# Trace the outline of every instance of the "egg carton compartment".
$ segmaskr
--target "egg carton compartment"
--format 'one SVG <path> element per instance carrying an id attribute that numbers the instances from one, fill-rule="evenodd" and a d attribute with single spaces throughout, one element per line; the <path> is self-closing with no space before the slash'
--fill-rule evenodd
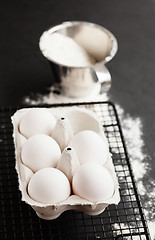
<path id="1" fill-rule="evenodd" d="M 39 239 L 43 240 L 76 239 L 80 240 L 107 239 L 126 239 L 141 240 L 150 239 L 146 221 L 137 191 L 136 185 L 134 179 L 121 128 L 116 110 L 113 104 L 109 102 L 96 102 L 94 103 L 80 103 L 52 105 L 44 105 L 44 107 L 52 107 L 55 109 L 61 107 L 67 107 L 71 108 L 75 106 L 94 111 L 99 120 L 102 122 L 104 131 L 108 140 L 113 159 L 114 164 L 120 187 L 121 202 L 117 205 L 109 205 L 103 213 L 96 216 L 89 216 L 80 211 L 70 210 L 65 212 L 58 218 L 54 220 L 48 221 L 38 218 L 33 209 L 27 204 L 21 201 L 21 194 L 18 187 L 18 177 L 15 168 L 15 162 L 14 145 L 12 135 L 13 130 L 11 120 L 11 116 L 16 112 L 17 108 L 1 108 L 0 111 L 0 189 L 0 216 L 0 239 Z"/>
<path id="2" fill-rule="evenodd" d="M 16 168 L 19 180 L 19 188 L 22 194 L 22 200 L 32 206 L 38 216 L 46 220 L 51 220 L 57 218 L 66 210 L 79 210 L 91 215 L 97 215 L 104 211 L 109 204 L 118 204 L 120 200 L 118 183 L 110 153 L 108 144 L 101 122 L 92 111 L 76 107 L 68 108 L 58 107 L 60 108 L 23 108 L 17 111 L 11 118 L 14 128 L 13 135 L 15 147 L 16 163 Z M 47 168 L 52 166 L 53 169 Z M 54 179 L 50 179 L 55 175 Z M 90 184 L 92 186 L 89 191 Z"/>

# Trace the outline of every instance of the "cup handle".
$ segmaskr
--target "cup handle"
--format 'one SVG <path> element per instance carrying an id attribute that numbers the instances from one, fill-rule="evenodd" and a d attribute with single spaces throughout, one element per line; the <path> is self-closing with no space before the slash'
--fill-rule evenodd
<path id="1" fill-rule="evenodd" d="M 102 63 L 103 64 L 96 64 L 96 66 L 94 68 L 95 72 L 99 82 L 101 85 L 101 93 L 106 92 L 110 89 L 111 85 L 111 75 L 109 71 L 106 66 Z"/>

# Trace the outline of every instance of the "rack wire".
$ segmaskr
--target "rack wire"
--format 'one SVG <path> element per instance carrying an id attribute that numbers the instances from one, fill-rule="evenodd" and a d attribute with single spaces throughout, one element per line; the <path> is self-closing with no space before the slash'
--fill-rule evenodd
<path id="1" fill-rule="evenodd" d="M 120 187 L 121 202 L 117 205 L 109 205 L 102 214 L 95 216 L 89 216 L 79 211 L 70 210 L 65 212 L 57 219 L 48 221 L 38 218 L 33 209 L 24 202 L 21 201 L 21 194 L 18 188 L 18 179 L 15 167 L 15 160 L 14 147 L 12 135 L 12 126 L 10 118 L 18 108 L 1 108 L 0 111 L 0 239 L 7 239 L 24 240 L 28 239 L 35 240 L 87 240 L 103 239 L 128 240 L 150 240 L 150 236 L 148 230 L 147 225 L 136 186 L 125 144 L 117 112 L 114 105 L 110 102 L 94 102 L 89 103 L 76 103 L 53 105 L 44 105 L 44 107 L 70 107 L 77 106 L 89 109 L 95 112 L 102 124 L 110 146 L 110 150 L 113 156 L 113 160 Z"/>

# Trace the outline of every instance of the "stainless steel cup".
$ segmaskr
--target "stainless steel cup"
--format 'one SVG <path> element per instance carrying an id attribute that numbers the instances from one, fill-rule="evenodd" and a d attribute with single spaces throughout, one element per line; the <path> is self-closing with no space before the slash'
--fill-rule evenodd
<path id="1" fill-rule="evenodd" d="M 39 45 L 41 51 L 45 58 L 49 60 L 55 77 L 54 84 L 54 89 L 64 95 L 68 97 L 73 97 L 77 98 L 86 96 L 90 95 L 95 92 L 97 93 L 101 91 L 102 86 L 102 91 L 106 91 L 110 88 L 111 84 L 111 76 L 105 64 L 113 58 L 116 53 L 118 48 L 117 41 L 113 34 L 110 31 L 103 27 L 93 23 L 85 22 L 69 21 L 71 22 L 64 22 L 61 24 L 53 27 L 43 33 L 40 39 Z M 93 58 L 94 62 L 87 65 L 82 65 L 74 66 L 74 64 L 68 64 L 57 59 L 53 58 L 51 50 L 49 55 L 48 50 L 47 52 L 45 41 L 52 36 L 53 33 L 58 33 L 62 35 L 70 38 L 78 44 L 87 54 Z M 66 48 L 65 54 L 69 54 L 70 49 Z M 76 59 L 76 53 L 75 55 L 75 61 Z M 57 51 L 57 49 L 54 50 Z"/>

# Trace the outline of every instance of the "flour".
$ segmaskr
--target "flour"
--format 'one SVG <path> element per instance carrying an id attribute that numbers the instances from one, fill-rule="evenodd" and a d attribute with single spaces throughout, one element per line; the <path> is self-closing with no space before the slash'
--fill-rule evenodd
<path id="1" fill-rule="evenodd" d="M 95 63 L 95 60 L 75 41 L 71 38 L 57 32 L 50 34 L 46 31 L 42 36 L 40 42 L 40 48 L 44 56 L 48 59 L 57 63 L 67 66 L 77 67 L 81 67 L 90 66 L 90 65 Z"/>
<path id="2" fill-rule="evenodd" d="M 128 225 L 123 223 L 119 223 L 119 224 L 116 223 L 112 225 L 113 228 L 113 232 L 115 236 L 127 234 L 129 234 L 129 237 L 131 233 L 134 233 L 135 229 L 130 229 L 129 231 L 129 227 Z M 146 237 L 144 236 L 138 237 L 140 236 L 132 236 L 132 239 L 135 240 L 141 240 L 139 239 L 143 240 L 146 240 Z M 130 239 L 128 238 L 123 238 L 126 239 Z"/>
<path id="3" fill-rule="evenodd" d="M 107 101 L 108 99 L 107 94 L 105 93 L 102 95 L 97 95 L 99 88 L 98 90 L 98 85 L 97 88 L 94 88 L 94 91 L 89 95 L 85 97 L 77 98 L 70 98 L 62 95 L 56 94 L 53 92 L 55 91 L 54 87 L 51 87 L 49 93 L 50 94 L 44 95 L 40 94 L 36 94 L 35 99 L 34 101 L 34 98 L 29 98 L 31 97 L 27 96 L 23 99 L 24 104 L 34 105 L 41 104 L 46 104 L 61 103 L 65 103 L 72 102 L 70 103 L 77 102 L 81 102 L 98 101 Z"/>
<path id="4" fill-rule="evenodd" d="M 149 164 L 150 157 L 145 148 L 145 144 L 143 138 L 143 127 L 142 120 L 138 117 L 134 118 L 130 115 L 126 113 L 124 109 L 122 109 L 120 105 L 116 105 L 119 116 L 120 121 L 128 152 L 133 171 L 137 186 L 139 194 L 141 198 L 143 208 L 147 221 L 152 239 L 155 240 L 155 206 L 154 202 L 155 198 L 155 180 L 150 178 L 151 179 L 146 181 L 150 175 L 151 168 Z M 80 99 L 72 99 L 57 95 L 51 91 L 47 96 L 41 95 L 37 95 L 37 100 L 35 101 L 27 96 L 24 100 L 24 103 L 36 105 L 46 103 L 50 104 L 53 103 L 78 102 L 89 101 L 105 101 L 109 99 L 107 94 L 95 96 L 91 96 Z M 121 222 L 122 226 L 125 226 L 125 224 Z M 112 226 L 116 229 L 116 225 Z"/>
<path id="5" fill-rule="evenodd" d="M 116 106 L 120 119 L 123 130 L 123 134 L 127 142 L 127 147 L 130 158 L 132 162 L 132 167 L 135 173 L 136 180 L 138 180 L 144 176 L 148 170 L 148 164 L 147 162 L 143 162 L 144 160 L 147 156 L 143 151 L 144 145 L 143 137 L 142 124 L 141 119 L 137 117 L 138 118 L 132 118 L 129 114 L 125 114 L 123 110 L 120 106 L 116 105 Z"/>
<path id="6" fill-rule="evenodd" d="M 148 182 L 148 176 L 150 176 L 151 167 L 150 167 L 148 159 L 149 161 L 150 159 L 149 154 L 144 151 L 145 145 L 143 138 L 143 127 L 141 119 L 139 117 L 135 118 L 133 118 L 128 114 L 126 114 L 122 108 L 118 105 L 116 105 L 120 120 L 124 137 L 125 137 L 125 140 L 133 171 L 137 186 L 139 195 L 140 195 L 144 212 L 147 220 L 148 225 L 152 239 L 153 240 L 155 239 L 155 206 L 154 202 L 155 198 L 155 180 L 150 178 Z"/>

